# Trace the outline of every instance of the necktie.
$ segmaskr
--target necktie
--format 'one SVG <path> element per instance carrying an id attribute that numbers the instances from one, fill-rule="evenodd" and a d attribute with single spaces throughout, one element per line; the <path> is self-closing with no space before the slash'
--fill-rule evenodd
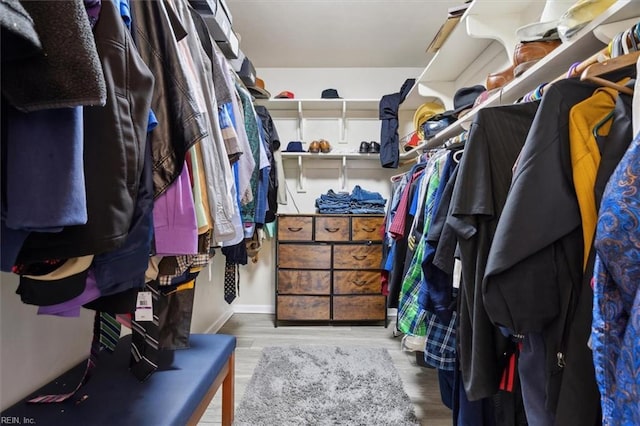
<path id="1" fill-rule="evenodd" d="M 99 339 L 100 345 L 100 349 L 106 349 L 109 353 L 113 353 L 120 338 L 121 328 L 120 324 L 114 315 L 104 312 L 100 312 L 100 335 Z"/>
<path id="2" fill-rule="evenodd" d="M 101 350 L 105 349 L 112 354 L 120 335 L 120 325 L 113 315 L 96 311 L 94 318 L 93 335 L 90 353 L 82 379 L 76 387 L 71 392 L 63 394 L 57 394 L 41 395 L 26 401 L 30 403 L 56 403 L 65 401 L 74 396 L 83 385 L 87 383 L 97 362 L 98 357 Z"/>
<path id="3" fill-rule="evenodd" d="M 228 257 L 225 262 L 224 287 L 224 298 L 227 303 L 231 304 L 237 295 L 237 284 L 236 275 L 238 264 L 233 263 Z"/>
<path id="4" fill-rule="evenodd" d="M 246 245 L 247 244 L 243 241 L 235 245 L 224 247 L 222 248 L 222 252 L 225 256 L 225 267 L 224 290 L 224 298 L 226 302 L 230 304 L 236 297 L 239 293 L 239 264 L 246 265 L 248 260 Z"/>
<path id="5" fill-rule="evenodd" d="M 157 289 L 158 281 L 151 281 L 145 285 L 144 291 L 150 291 L 152 296 L 153 316 L 153 321 L 141 321 L 131 320 L 131 326 L 132 334 L 131 349 L 130 368 L 135 377 L 142 381 L 150 377 L 158 367 L 158 363 L 160 355 L 159 338 L 159 321 L 157 312 L 157 308 L 159 300 L 159 293 Z"/>

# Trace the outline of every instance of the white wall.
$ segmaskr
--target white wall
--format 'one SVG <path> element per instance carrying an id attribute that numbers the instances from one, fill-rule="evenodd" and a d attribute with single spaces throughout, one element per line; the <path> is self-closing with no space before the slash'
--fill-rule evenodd
<path id="1" fill-rule="evenodd" d="M 194 301 L 194 307 L 191 328 L 192 333 L 215 333 L 233 313 L 232 309 L 224 300 L 224 255 L 217 249 L 216 254 L 211 261 L 209 266 L 201 271 L 196 281 L 196 287 Z M 208 277 L 211 273 L 211 279 Z"/>
<path id="2" fill-rule="evenodd" d="M 422 68 L 324 68 L 320 69 L 302 68 L 260 68 L 256 70 L 257 76 L 265 81 L 265 88 L 274 96 L 280 92 L 286 90 L 293 92 L 296 98 L 303 99 L 320 99 L 322 90 L 330 88 L 336 89 L 342 98 L 355 99 L 375 99 L 387 94 L 398 92 L 406 79 L 415 78 L 422 72 Z"/>
<path id="3" fill-rule="evenodd" d="M 93 314 L 85 310 L 79 318 L 61 318 L 49 316 L 36 316 L 37 307 L 23 304 L 15 291 L 18 286 L 17 276 L 1 272 L 0 279 L 0 407 L 6 408 L 24 397 L 88 356 L 92 338 Z"/>

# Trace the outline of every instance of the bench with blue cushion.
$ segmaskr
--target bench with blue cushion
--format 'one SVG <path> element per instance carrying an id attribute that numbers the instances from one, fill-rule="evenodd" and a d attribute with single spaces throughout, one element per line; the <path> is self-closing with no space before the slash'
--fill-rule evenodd
<path id="1" fill-rule="evenodd" d="M 38 395 L 69 392 L 79 383 L 86 365 L 86 361 L 79 364 L 28 397 L 0 413 L 3 419 L 20 419 L 20 424 L 104 426 L 119 425 L 180 426 L 197 424 L 218 389 L 222 384 L 222 426 L 232 425 L 234 409 L 234 355 L 236 340 L 234 336 L 218 334 L 191 334 L 189 342 L 191 348 L 167 352 L 171 357 L 163 361 L 161 367 L 144 382 L 138 381 L 128 369 L 130 354 L 130 336 L 122 337 L 113 354 L 101 353 L 90 380 L 70 399 L 62 403 L 42 404 L 29 404 L 24 402 Z"/>

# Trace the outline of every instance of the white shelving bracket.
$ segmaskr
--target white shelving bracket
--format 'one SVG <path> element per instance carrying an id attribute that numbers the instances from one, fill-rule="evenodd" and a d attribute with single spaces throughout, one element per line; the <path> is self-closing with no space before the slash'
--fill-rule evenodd
<path id="1" fill-rule="evenodd" d="M 453 109 L 453 101 L 451 93 L 455 91 L 455 86 L 454 82 L 442 81 L 434 81 L 432 82 L 418 82 L 418 94 L 424 98 L 425 98 L 424 102 L 430 101 L 435 98 L 437 99 L 444 105 L 445 109 Z"/>
<path id="2" fill-rule="evenodd" d="M 346 156 L 342 156 L 341 160 L 340 177 L 341 187 L 341 191 L 345 191 L 347 187 L 347 160 Z"/>
<path id="3" fill-rule="evenodd" d="M 518 42 L 516 35 L 516 29 L 526 22 L 522 23 L 522 14 L 503 14 L 505 15 L 494 16 L 493 19 L 487 19 L 487 16 L 469 15 L 466 20 L 466 30 L 468 35 L 473 38 L 492 39 L 497 40 L 505 49 L 510 62 L 513 62 L 514 49 Z"/>
<path id="4" fill-rule="evenodd" d="M 297 102 L 298 120 L 298 138 L 300 141 L 304 141 L 304 124 L 303 111 L 302 102 Z"/>
<path id="5" fill-rule="evenodd" d="M 303 160 L 302 155 L 298 155 L 297 160 L 298 169 L 297 190 L 298 193 L 306 193 L 306 189 L 303 164 Z"/>
<path id="6" fill-rule="evenodd" d="M 342 105 L 341 123 L 340 138 L 339 143 L 348 143 L 347 136 L 347 102 L 343 100 Z"/>

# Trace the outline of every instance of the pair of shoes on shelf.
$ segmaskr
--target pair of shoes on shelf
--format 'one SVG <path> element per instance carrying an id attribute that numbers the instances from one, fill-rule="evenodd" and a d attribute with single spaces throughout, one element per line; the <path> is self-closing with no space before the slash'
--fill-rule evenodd
<path id="1" fill-rule="evenodd" d="M 374 141 L 366 142 L 368 141 L 362 141 L 359 148 L 359 153 L 379 153 L 380 151 L 380 145 L 378 142 Z"/>
<path id="2" fill-rule="evenodd" d="M 332 148 L 329 142 L 323 139 L 315 141 L 313 141 L 310 143 L 308 151 L 311 153 L 317 153 L 321 152 L 324 153 L 328 153 L 330 152 Z"/>
<path id="3" fill-rule="evenodd" d="M 513 62 L 511 66 L 504 70 L 494 73 L 488 75 L 485 84 L 487 90 L 490 90 L 502 87 L 521 75 L 561 44 L 561 40 L 549 40 L 547 41 L 540 41 L 522 42 L 517 44 L 514 51 Z"/>

